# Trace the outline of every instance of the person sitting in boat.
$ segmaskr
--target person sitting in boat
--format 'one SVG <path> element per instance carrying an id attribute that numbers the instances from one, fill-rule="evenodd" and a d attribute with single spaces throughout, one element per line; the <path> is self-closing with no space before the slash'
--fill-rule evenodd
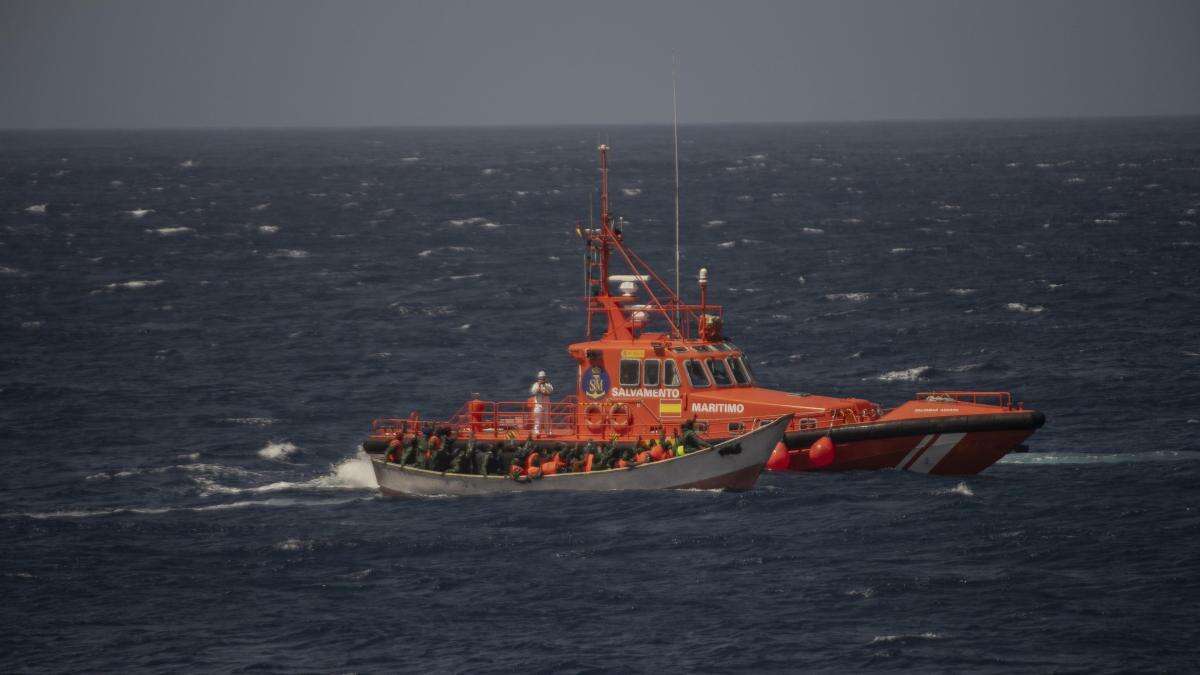
<path id="1" fill-rule="evenodd" d="M 550 420 L 550 396 L 553 392 L 553 385 L 548 382 L 545 371 L 539 371 L 535 382 L 531 385 L 530 392 L 534 402 L 533 414 L 534 418 L 533 431 L 534 436 L 541 435 L 544 430 L 547 435 L 552 434 L 552 428 Z"/>
<path id="2" fill-rule="evenodd" d="M 707 446 L 700 437 L 697 428 L 697 419 L 694 414 L 690 419 L 684 422 L 681 426 L 682 437 L 679 442 L 684 448 L 687 453 Z"/>

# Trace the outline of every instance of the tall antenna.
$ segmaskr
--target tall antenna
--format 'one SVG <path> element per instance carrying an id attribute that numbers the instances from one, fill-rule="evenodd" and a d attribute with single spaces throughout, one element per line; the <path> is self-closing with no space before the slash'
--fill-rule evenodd
<path id="1" fill-rule="evenodd" d="M 675 295 L 681 298 L 680 272 L 680 203 L 679 192 L 680 188 L 679 177 L 678 126 L 676 83 L 677 75 L 677 57 L 673 51 L 672 56 L 672 89 L 673 123 L 674 163 L 674 214 L 675 236 Z"/>

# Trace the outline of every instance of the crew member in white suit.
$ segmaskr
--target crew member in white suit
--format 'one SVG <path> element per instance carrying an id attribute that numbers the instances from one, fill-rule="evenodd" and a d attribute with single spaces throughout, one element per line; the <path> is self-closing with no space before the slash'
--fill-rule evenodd
<path id="1" fill-rule="evenodd" d="M 531 386 L 530 393 L 534 400 L 534 406 L 533 410 L 534 416 L 533 434 L 537 436 L 542 434 L 542 429 L 546 430 L 547 435 L 552 434 L 552 426 L 550 418 L 550 397 L 553 392 L 553 385 L 547 381 L 545 370 L 537 373 L 537 379 Z"/>

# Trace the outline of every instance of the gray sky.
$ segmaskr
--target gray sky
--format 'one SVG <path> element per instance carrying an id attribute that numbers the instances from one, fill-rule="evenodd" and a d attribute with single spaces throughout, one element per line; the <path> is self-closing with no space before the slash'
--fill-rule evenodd
<path id="1" fill-rule="evenodd" d="M 681 119 L 684 123 L 939 118 L 1200 114 L 1200 0 L 1078 1 L 1044 0 L 944 1 L 608 1 L 282 1 L 0 0 L 0 127 L 315 126 L 670 122 L 670 52 L 679 53 Z"/>

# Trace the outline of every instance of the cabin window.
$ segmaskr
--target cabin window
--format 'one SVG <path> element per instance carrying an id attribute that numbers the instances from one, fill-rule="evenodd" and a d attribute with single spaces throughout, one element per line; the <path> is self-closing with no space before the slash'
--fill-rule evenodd
<path id="1" fill-rule="evenodd" d="M 673 348 L 672 346 L 672 351 L 679 353 L 683 353 L 687 351 L 687 347 L 678 346 L 674 346 Z"/>
<path id="2" fill-rule="evenodd" d="M 731 351 L 730 345 L 726 343 L 721 343 L 714 345 L 715 349 L 721 351 L 726 352 Z"/>
<path id="3" fill-rule="evenodd" d="M 668 387 L 678 387 L 680 383 L 679 375 L 675 361 L 667 359 L 663 361 L 663 386 Z"/>
<path id="4" fill-rule="evenodd" d="M 721 359 L 712 359 L 705 362 L 711 371 L 713 380 L 717 386 L 731 386 L 733 383 L 725 364 Z"/>
<path id="5" fill-rule="evenodd" d="M 619 369 L 619 382 L 621 386 L 638 386 L 639 382 L 639 370 L 640 362 L 635 359 L 621 359 Z"/>
<path id="6" fill-rule="evenodd" d="M 709 380 L 701 361 L 690 359 L 685 362 L 685 368 L 688 374 L 691 385 L 697 388 L 702 388 L 710 386 Z"/>
<path id="7" fill-rule="evenodd" d="M 713 350 L 707 345 L 697 345 L 693 348 L 699 352 L 708 352 Z"/>
<path id="8" fill-rule="evenodd" d="M 731 373 L 735 381 L 740 385 L 744 385 L 749 384 L 750 380 L 742 366 L 740 360 L 736 357 L 730 357 L 726 359 Z"/>
<path id="9" fill-rule="evenodd" d="M 742 357 L 738 357 L 738 361 L 740 362 L 745 373 L 751 383 L 753 383 L 756 379 L 747 361 L 743 355 Z"/>
<path id="10" fill-rule="evenodd" d="M 730 422 L 727 427 L 729 432 L 739 432 L 744 431 L 745 427 L 744 422 Z"/>
<path id="11" fill-rule="evenodd" d="M 661 362 L 657 360 L 646 360 L 643 365 L 643 384 L 648 387 L 657 387 L 660 383 L 660 378 Z"/>

